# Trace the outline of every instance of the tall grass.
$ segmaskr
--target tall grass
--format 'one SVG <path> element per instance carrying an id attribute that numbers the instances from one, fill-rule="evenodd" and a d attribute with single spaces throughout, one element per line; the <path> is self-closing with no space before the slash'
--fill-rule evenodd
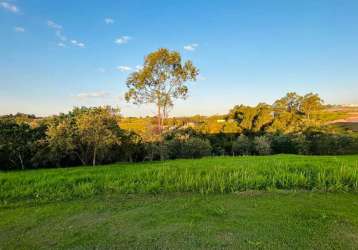
<path id="1" fill-rule="evenodd" d="M 15 201 L 40 201 L 63 200 L 81 197 L 88 197 L 98 194 L 123 193 L 150 193 L 173 192 L 196 192 L 204 194 L 211 193 L 226 193 L 249 190 L 294 189 L 329 191 L 341 191 L 358 192 L 358 156 L 303 156 L 279 155 L 260 157 L 255 156 L 239 157 L 226 157 L 206 158 L 198 160 L 179 160 L 162 162 L 135 164 L 122 164 L 103 166 L 59 169 L 36 170 L 21 172 L 0 173 L 0 201 L 4 203 Z"/>

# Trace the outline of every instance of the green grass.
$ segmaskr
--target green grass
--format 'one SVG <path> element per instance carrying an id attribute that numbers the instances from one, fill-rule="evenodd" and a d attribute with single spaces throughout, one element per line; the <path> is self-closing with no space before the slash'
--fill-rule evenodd
<path id="1" fill-rule="evenodd" d="M 231 193 L 248 190 L 273 190 L 277 189 L 296 190 L 345 191 L 358 192 L 358 156 L 306 156 L 278 155 L 263 157 L 252 156 L 244 157 L 226 157 L 206 158 L 198 160 L 179 160 L 153 163 L 131 164 L 122 164 L 92 167 L 84 167 L 61 169 L 48 169 L 18 172 L 0 173 L 0 202 L 4 204 L 16 201 L 35 201 L 39 202 L 69 200 L 76 198 L 86 198 L 101 194 L 131 194 L 185 192 L 206 194 L 213 193 Z"/>
<path id="2" fill-rule="evenodd" d="M 236 194 L 166 194 L 152 195 L 148 194 L 99 196 L 94 198 L 26 205 L 9 205 L 0 207 L 0 249 L 276 249 L 358 249 L 358 198 L 357 194 L 341 193 L 295 192 L 274 191 L 276 192 L 249 191 Z"/>
<path id="3" fill-rule="evenodd" d="M 262 157 L 222 157 L 135 164 L 117 164 L 105 166 L 8 172 L 0 172 L 0 249 L 182 249 L 358 249 L 358 156 L 306 156 L 279 155 Z"/>

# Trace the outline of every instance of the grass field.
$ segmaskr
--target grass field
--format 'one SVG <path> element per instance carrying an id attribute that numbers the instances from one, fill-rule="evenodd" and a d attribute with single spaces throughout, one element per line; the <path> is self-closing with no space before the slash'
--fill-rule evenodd
<path id="1" fill-rule="evenodd" d="M 347 191 L 354 192 L 358 191 L 358 156 L 305 156 L 279 155 L 262 157 L 255 156 L 241 157 L 226 157 L 206 158 L 198 160 L 179 160 L 162 162 L 135 164 L 122 164 L 92 167 L 82 167 L 62 169 L 51 169 L 16 172 L 0 173 L 0 202 L 5 203 L 17 201 L 56 201 L 90 197 L 101 194 L 165 193 L 176 192 L 191 192 L 204 194 L 213 193 L 230 193 L 248 190 L 272 190 L 277 189 L 294 190 Z"/>
<path id="2" fill-rule="evenodd" d="M 43 248 L 60 249 L 67 248 L 84 249 L 93 248 L 106 249 L 110 248 L 165 249 L 223 249 L 358 249 L 358 156 L 303 156 L 280 155 L 263 157 L 223 157 L 136 164 L 119 164 L 106 166 L 35 170 L 19 172 L 0 172 L 0 249 L 36 249 Z"/>

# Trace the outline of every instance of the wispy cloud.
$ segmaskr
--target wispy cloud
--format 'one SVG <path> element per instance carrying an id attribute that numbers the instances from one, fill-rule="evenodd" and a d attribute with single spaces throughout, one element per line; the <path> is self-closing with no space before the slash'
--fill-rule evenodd
<path id="1" fill-rule="evenodd" d="M 114 24 L 115 21 L 113 21 L 115 20 L 109 17 L 108 17 L 104 19 L 105 23 L 108 24 Z"/>
<path id="2" fill-rule="evenodd" d="M 53 29 L 57 30 L 61 30 L 63 27 L 60 25 L 51 20 L 48 20 L 47 23 L 48 26 Z"/>
<path id="3" fill-rule="evenodd" d="M 55 31 L 55 35 L 58 39 L 60 41 L 56 44 L 60 47 L 67 47 L 67 45 L 72 45 L 81 48 L 85 48 L 85 44 L 82 42 L 78 41 L 74 39 L 70 40 L 64 35 L 64 31 L 63 26 L 51 20 L 48 20 L 47 23 L 48 27 Z"/>
<path id="4" fill-rule="evenodd" d="M 85 99 L 102 98 L 108 97 L 111 95 L 107 92 L 103 91 L 99 91 L 97 92 L 86 92 L 77 94 L 75 97 L 79 99 Z"/>
<path id="5" fill-rule="evenodd" d="M 84 48 L 85 46 L 85 44 L 76 40 L 71 40 L 71 43 L 75 46 L 79 46 L 77 47 Z"/>
<path id="6" fill-rule="evenodd" d="M 20 33 L 25 32 L 25 29 L 22 27 L 16 26 L 18 27 L 14 27 L 14 31 Z"/>
<path id="7" fill-rule="evenodd" d="M 122 72 L 127 72 L 132 70 L 132 68 L 128 66 L 118 66 L 117 69 Z"/>
<path id="8" fill-rule="evenodd" d="M 189 51 L 195 51 L 196 49 L 199 45 L 200 44 L 194 43 L 192 44 L 191 44 L 184 46 L 184 50 Z"/>
<path id="9" fill-rule="evenodd" d="M 15 13 L 19 13 L 20 10 L 19 9 L 16 5 L 6 2 L 0 2 L 0 7 L 1 7 L 10 12 Z"/>
<path id="10" fill-rule="evenodd" d="M 97 68 L 97 71 L 101 73 L 105 73 L 106 71 L 106 69 L 101 67 Z"/>
<path id="11" fill-rule="evenodd" d="M 120 45 L 128 43 L 129 41 L 129 40 L 133 39 L 129 36 L 122 36 L 118 38 L 115 40 L 116 45 L 117 44 Z"/>

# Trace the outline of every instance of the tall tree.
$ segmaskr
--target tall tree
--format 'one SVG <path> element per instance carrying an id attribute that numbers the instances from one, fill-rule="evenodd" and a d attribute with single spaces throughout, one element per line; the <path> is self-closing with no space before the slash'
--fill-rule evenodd
<path id="1" fill-rule="evenodd" d="M 303 97 L 294 92 L 289 92 L 283 97 L 279 99 L 274 102 L 273 107 L 276 112 L 282 112 L 284 111 L 294 113 L 299 113 L 300 111 L 300 105 Z"/>
<path id="2" fill-rule="evenodd" d="M 97 159 L 99 154 L 107 151 L 111 146 L 121 144 L 122 130 L 118 127 L 119 115 L 119 111 L 110 107 L 100 107 L 86 108 L 75 108 L 72 112 L 49 125 L 49 128 L 47 134 L 50 147 L 55 151 L 64 152 L 67 154 L 72 153 L 76 155 L 83 165 L 89 164 L 96 165 Z"/>
<path id="3" fill-rule="evenodd" d="M 169 109 L 173 106 L 174 99 L 179 98 L 186 99 L 188 92 L 188 87 L 185 83 L 188 81 L 195 81 L 199 73 L 198 69 L 193 64 L 190 60 L 183 63 L 179 53 L 175 51 L 170 51 L 164 47 L 151 53 L 145 57 L 143 68 L 131 74 L 128 78 L 126 83 L 128 90 L 125 95 L 126 100 L 135 104 L 152 104 L 156 105 L 157 111 L 157 125 L 158 133 L 161 134 L 162 132 L 164 121 L 168 114 Z"/>
<path id="4" fill-rule="evenodd" d="M 15 168 L 21 167 L 21 169 L 25 169 L 26 165 L 30 162 L 32 154 L 31 151 L 36 142 L 45 136 L 44 130 L 42 127 L 32 128 L 26 123 L 22 123 L 18 124 L 13 121 L 0 121 L 0 150 L 7 153 L 6 154 L 8 157 L 8 161 L 12 163 Z"/>
<path id="5" fill-rule="evenodd" d="M 98 153 L 105 149 L 111 145 L 120 143 L 115 130 L 119 130 L 117 123 L 118 119 L 118 110 L 113 109 L 109 107 L 98 107 L 96 108 L 91 108 L 86 112 L 79 115 L 76 120 L 76 123 L 78 130 L 82 143 L 86 145 L 90 150 L 92 154 L 92 165 L 95 166 Z"/>
<path id="6" fill-rule="evenodd" d="M 311 115 L 313 112 L 321 110 L 323 107 L 323 101 L 319 96 L 318 94 L 309 93 L 304 96 L 303 97 L 301 101 L 300 109 L 306 116 L 309 121 L 311 119 Z"/>

